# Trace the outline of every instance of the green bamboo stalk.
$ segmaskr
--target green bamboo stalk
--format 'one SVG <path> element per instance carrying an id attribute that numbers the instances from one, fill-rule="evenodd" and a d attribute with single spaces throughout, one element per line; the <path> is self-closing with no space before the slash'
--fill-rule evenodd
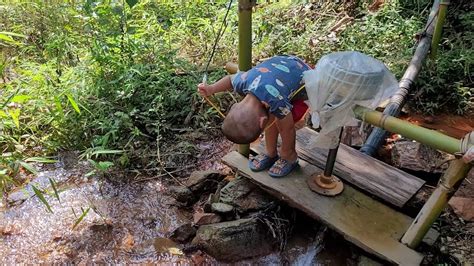
<path id="1" fill-rule="evenodd" d="M 447 7 L 450 3 L 449 0 L 441 0 L 439 4 L 438 18 L 437 19 L 432 40 L 431 49 L 430 55 L 431 59 L 435 59 L 437 55 L 439 43 L 441 39 L 442 34 L 442 30 L 446 16 L 447 11 Z"/>
<path id="2" fill-rule="evenodd" d="M 410 123 L 406 121 L 378 112 L 362 106 L 357 105 L 353 110 L 356 118 L 375 126 L 382 128 L 390 132 L 400 134 L 405 137 L 416 141 L 431 147 L 451 154 L 455 154 L 460 152 L 460 145 L 461 141 L 455 138 L 443 134 L 434 130 L 427 129 Z"/>
<path id="3" fill-rule="evenodd" d="M 434 0 L 425 26 L 418 43 L 417 47 L 409 64 L 406 69 L 405 73 L 399 81 L 399 88 L 396 93 L 392 96 L 383 113 L 388 115 L 397 117 L 405 104 L 408 95 L 413 88 L 412 88 L 415 81 L 430 50 L 431 43 L 435 25 L 436 17 L 439 7 L 439 0 Z M 374 128 L 365 142 L 360 151 L 368 155 L 373 156 L 385 140 L 387 133 L 386 131 L 380 128 Z"/>
<path id="4" fill-rule="evenodd" d="M 240 70 L 245 71 L 249 70 L 252 66 L 252 14 L 252 8 L 255 4 L 255 0 L 239 0 L 238 7 L 238 23 L 239 41 L 238 46 L 239 50 L 238 61 Z M 248 157 L 250 152 L 250 147 L 249 143 L 244 145 L 239 145 L 238 152 L 247 157 Z"/>
<path id="5" fill-rule="evenodd" d="M 472 166 L 471 164 L 465 164 L 461 158 L 452 162 L 442 177 L 437 187 L 416 217 L 402 238 L 401 242 L 411 248 L 415 248 L 419 245 L 431 226 L 436 220 L 446 206 L 449 200 L 467 175 Z"/>

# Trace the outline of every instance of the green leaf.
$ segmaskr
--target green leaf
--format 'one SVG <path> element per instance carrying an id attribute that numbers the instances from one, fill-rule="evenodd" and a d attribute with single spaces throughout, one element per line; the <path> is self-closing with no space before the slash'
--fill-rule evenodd
<path id="1" fill-rule="evenodd" d="M 47 163 L 56 163 L 57 161 L 57 160 L 46 158 L 48 157 L 31 157 L 24 160 L 26 162 L 30 162 Z"/>
<path id="2" fill-rule="evenodd" d="M 14 40 L 14 39 L 7 35 L 1 34 L 0 35 L 0 40 L 2 40 L 8 43 L 12 43 L 17 44 L 19 43 Z"/>
<path id="3" fill-rule="evenodd" d="M 20 109 L 18 108 L 13 108 L 15 109 L 11 109 L 8 111 L 14 123 L 17 127 L 18 128 L 20 128 L 19 119 L 20 113 Z"/>
<path id="4" fill-rule="evenodd" d="M 78 114 L 82 113 L 81 112 L 78 105 L 74 99 L 73 99 L 72 95 L 68 94 L 66 95 L 71 105 Z"/>
<path id="5" fill-rule="evenodd" d="M 61 117 L 64 117 L 64 112 L 60 101 L 58 97 L 56 96 L 54 96 L 54 100 L 57 111 L 60 113 Z"/>
<path id="6" fill-rule="evenodd" d="M 53 213 L 53 212 L 50 205 L 49 204 L 46 200 L 42 192 L 33 185 L 31 185 L 34 192 L 41 202 L 46 206 L 47 210 L 51 213 Z"/>
<path id="7" fill-rule="evenodd" d="M 34 166 L 23 161 L 18 161 L 19 164 L 24 168 L 31 173 L 36 175 L 37 173 L 38 175 L 38 172 Z"/>
<path id="8" fill-rule="evenodd" d="M 23 103 L 31 98 L 31 96 L 22 94 L 18 94 L 20 95 L 15 95 L 11 100 L 11 102 L 22 103 Z"/>
<path id="9" fill-rule="evenodd" d="M 93 175 L 97 173 L 95 172 L 97 171 L 93 170 L 85 174 L 85 177 L 88 177 Z"/>
<path id="10" fill-rule="evenodd" d="M 57 200 L 60 202 L 60 199 L 59 194 L 56 187 L 56 183 L 52 178 L 48 178 L 50 183 L 53 189 L 54 193 L 54 194 Z"/>
<path id="11" fill-rule="evenodd" d="M 90 209 L 90 207 L 87 208 L 87 209 L 82 212 L 81 216 L 77 219 L 72 228 L 73 231 L 77 225 L 83 220 L 88 213 Z"/>
<path id="12" fill-rule="evenodd" d="M 11 32 L 3 32 L 5 31 L 1 32 L 0 31 L 0 35 L 6 35 L 18 37 L 26 38 L 28 37 L 24 35 Z"/>
<path id="13" fill-rule="evenodd" d="M 126 1 L 130 8 L 131 8 L 138 3 L 138 0 L 126 0 Z"/>
<path id="14" fill-rule="evenodd" d="M 98 169 L 102 171 L 106 171 L 108 169 L 112 166 L 114 165 L 114 163 L 109 161 L 102 161 L 98 163 Z"/>
<path id="15" fill-rule="evenodd" d="M 96 157 L 101 154 L 116 154 L 123 153 L 123 150 L 96 150 L 91 153 L 91 156 L 96 156 Z"/>

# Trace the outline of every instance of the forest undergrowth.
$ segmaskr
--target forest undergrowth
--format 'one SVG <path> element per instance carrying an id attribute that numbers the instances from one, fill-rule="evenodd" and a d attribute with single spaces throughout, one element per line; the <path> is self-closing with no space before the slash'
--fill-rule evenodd
<path id="1" fill-rule="evenodd" d="M 33 162 L 53 163 L 59 150 L 81 150 L 82 158 L 90 160 L 97 173 L 103 173 L 114 166 L 141 171 L 152 169 L 150 173 L 175 170 L 194 160 L 195 142 L 219 134 L 218 128 L 221 121 L 217 113 L 196 94 L 196 86 L 202 79 L 204 66 L 210 56 L 213 43 L 227 7 L 228 1 L 185 1 L 181 2 L 141 0 L 111 1 L 88 0 L 60 2 L 53 4 L 42 1 L 10 1 L 0 4 L 0 153 L 0 189 L 4 192 L 27 181 L 23 176 L 36 173 Z M 425 0 L 387 0 L 380 6 L 371 5 L 373 1 L 322 1 L 315 3 L 260 3 L 254 8 L 253 27 L 253 57 L 255 61 L 279 54 L 291 54 L 299 56 L 314 65 L 321 56 L 334 51 L 355 50 L 369 54 L 383 61 L 399 79 L 402 75 L 416 47 L 415 35 L 423 29 L 431 3 Z M 411 99 L 410 106 L 417 111 L 432 114 L 443 112 L 462 115 L 472 109 L 473 83 L 471 69 L 474 61 L 473 36 L 474 21 L 473 4 L 468 1 L 461 1 L 450 5 L 438 58 L 428 61 L 416 83 L 417 89 Z M 228 18 L 228 24 L 212 61 L 208 80 L 212 82 L 226 74 L 221 66 L 237 59 L 237 6 L 234 2 Z M 235 100 L 227 94 L 221 94 L 212 100 L 225 112 Z"/>

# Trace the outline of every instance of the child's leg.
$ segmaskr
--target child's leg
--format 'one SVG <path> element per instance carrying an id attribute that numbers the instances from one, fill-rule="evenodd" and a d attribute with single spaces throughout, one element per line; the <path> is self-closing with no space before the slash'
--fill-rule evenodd
<path id="1" fill-rule="evenodd" d="M 278 158 L 277 147 L 278 129 L 275 123 L 271 126 L 265 130 L 265 140 L 266 152 L 258 155 L 254 157 L 249 160 L 249 168 L 253 171 L 259 171 L 267 169 L 273 165 Z M 271 124 L 272 120 L 268 123 Z"/>
<path id="2" fill-rule="evenodd" d="M 275 123 L 272 126 L 265 130 L 265 136 L 266 154 L 270 157 L 274 158 L 273 157 L 277 156 L 277 148 L 278 130 L 278 129 Z"/>

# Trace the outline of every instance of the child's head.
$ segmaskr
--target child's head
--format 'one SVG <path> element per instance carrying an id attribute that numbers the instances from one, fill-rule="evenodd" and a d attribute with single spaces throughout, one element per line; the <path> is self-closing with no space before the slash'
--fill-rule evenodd
<path id="1" fill-rule="evenodd" d="M 254 96 L 249 94 L 240 102 L 233 105 L 225 119 L 222 128 L 223 134 L 231 141 L 238 144 L 247 144 L 256 140 L 264 129 L 268 119 L 268 115 L 265 107 Z"/>

